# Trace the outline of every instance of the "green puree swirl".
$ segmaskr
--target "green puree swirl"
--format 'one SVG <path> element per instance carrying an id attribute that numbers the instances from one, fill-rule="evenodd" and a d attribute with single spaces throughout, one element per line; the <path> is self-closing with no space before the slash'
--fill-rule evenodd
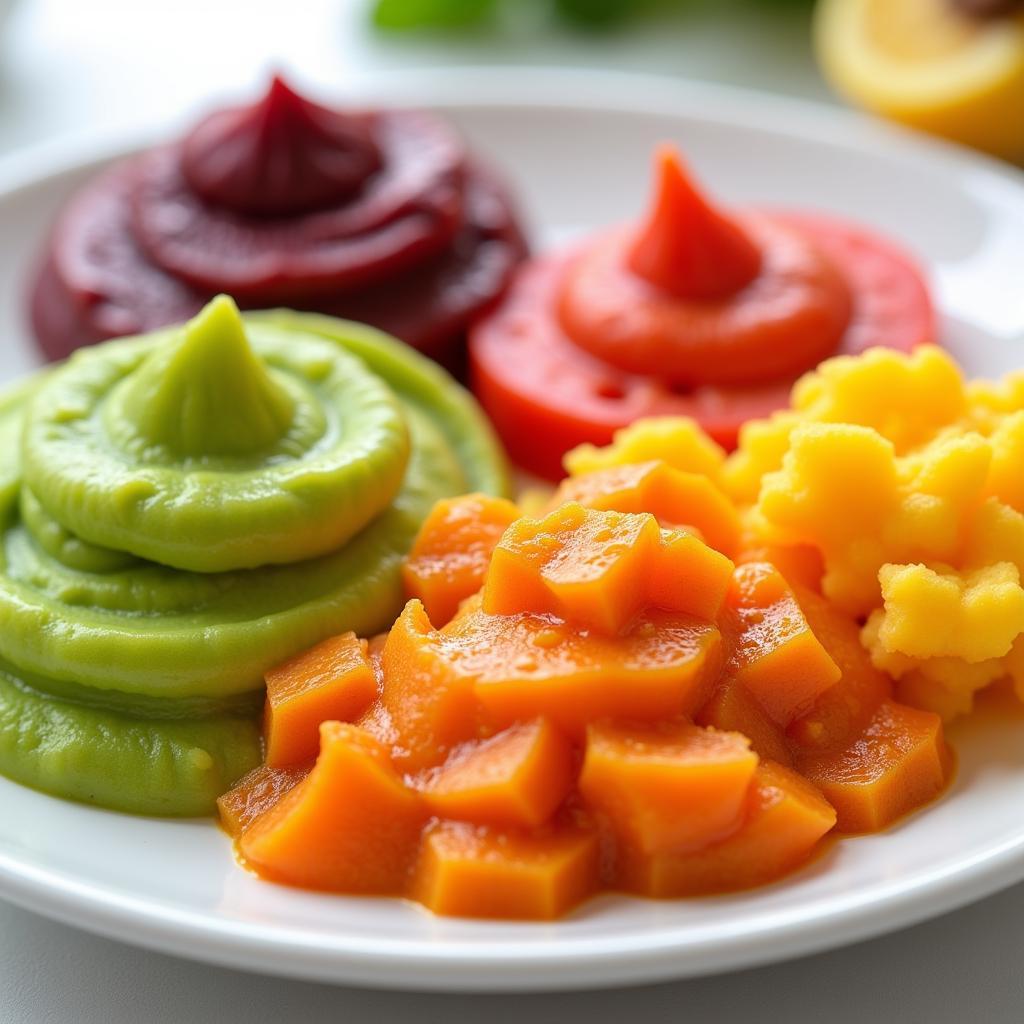
<path id="1" fill-rule="evenodd" d="M 308 333 L 252 330 L 250 340 L 231 299 L 218 297 L 184 329 L 89 350 L 54 373 L 25 414 L 22 448 L 24 483 L 58 522 L 83 540 L 181 569 L 214 572 L 296 561 L 335 551 L 388 506 L 401 484 L 409 452 L 409 435 L 399 402 L 384 380 L 329 340 Z"/>
<path id="2" fill-rule="evenodd" d="M 362 325 L 287 311 L 241 315 L 223 296 L 184 327 L 94 346 L 0 400 L 0 774 L 47 792 L 135 813 L 181 815 L 209 813 L 216 796 L 259 759 L 258 709 L 264 671 L 298 651 L 342 629 L 369 635 L 388 626 L 401 606 L 400 563 L 424 517 L 436 499 L 470 490 L 504 493 L 508 486 L 501 452 L 473 400 L 441 370 L 396 341 Z"/>

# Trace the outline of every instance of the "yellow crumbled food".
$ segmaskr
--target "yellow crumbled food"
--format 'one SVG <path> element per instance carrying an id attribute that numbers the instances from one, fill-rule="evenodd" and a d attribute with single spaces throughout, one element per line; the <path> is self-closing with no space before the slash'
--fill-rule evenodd
<path id="1" fill-rule="evenodd" d="M 1013 508 L 1024 509 L 1024 425 L 1024 410 L 1004 415 L 1001 421 L 995 424 L 989 435 L 991 450 L 991 463 L 989 479 L 989 490 L 991 494 Z"/>
<path id="2" fill-rule="evenodd" d="M 843 356 L 828 360 L 798 380 L 792 392 L 792 406 L 801 421 L 848 423 L 869 427 L 891 441 L 897 452 L 902 453 L 930 440 L 938 430 L 962 417 L 967 409 L 963 377 L 958 367 L 942 350 L 934 346 L 922 346 L 910 354 L 882 348 L 871 349 L 860 356 Z"/>
<path id="3" fill-rule="evenodd" d="M 997 418 L 992 422 L 997 422 L 1000 416 L 1024 409 L 1024 371 L 1012 371 L 995 381 L 981 379 L 968 382 L 966 386 L 966 395 L 969 406 L 976 415 L 987 413 Z"/>
<path id="4" fill-rule="evenodd" d="M 884 650 L 922 659 L 953 656 L 973 664 L 1005 656 L 1024 629 L 1024 592 L 1017 567 L 1006 561 L 966 572 L 941 571 L 919 564 L 882 566 L 879 574 L 884 608 L 876 639 Z"/>
<path id="5" fill-rule="evenodd" d="M 786 409 L 765 419 L 748 421 L 740 428 L 738 448 L 725 460 L 721 473 L 721 483 L 728 494 L 736 501 L 743 504 L 756 502 L 759 493 L 762 479 L 765 474 L 779 468 L 788 449 L 792 432 L 801 422 L 800 417 Z"/>
<path id="6" fill-rule="evenodd" d="M 775 542 L 808 544 L 818 549 L 824 561 L 823 593 L 848 611 L 868 619 L 863 638 L 876 666 L 898 679 L 902 698 L 950 717 L 970 709 L 975 692 L 1009 674 L 1024 688 L 1024 671 L 1015 674 L 1011 652 L 1024 631 L 1024 378 L 1019 374 L 1002 382 L 966 384 L 950 357 L 929 346 L 911 354 L 871 351 L 862 357 L 831 360 L 798 382 L 788 419 L 788 441 L 778 466 L 764 466 L 755 507 L 762 531 Z M 742 462 L 744 438 L 730 463 Z"/>
<path id="7" fill-rule="evenodd" d="M 898 455 L 926 442 L 944 427 L 961 420 L 969 410 L 962 373 L 948 356 L 935 346 L 922 346 L 910 355 L 880 348 L 872 349 L 860 356 L 843 356 L 828 360 L 796 382 L 791 395 L 791 409 L 779 412 L 767 419 L 748 422 L 741 428 L 738 449 L 728 457 L 722 473 L 722 482 L 735 501 L 755 502 L 763 476 L 780 468 L 794 430 L 807 423 L 835 423 L 868 427 L 892 443 Z M 1024 409 L 1024 384 L 1022 380 L 1020 408 Z"/>
<path id="8" fill-rule="evenodd" d="M 968 712 L 978 691 L 1009 675 L 1024 700 L 1024 402 L 1024 372 L 996 381 L 966 382 L 953 360 L 938 347 L 924 346 L 909 354 L 880 349 L 827 361 L 795 384 L 789 409 L 743 426 L 736 451 L 707 470 L 741 508 L 746 547 L 768 550 L 813 549 L 824 563 L 820 589 L 826 597 L 866 623 L 862 639 L 876 666 L 896 679 L 901 698 L 949 717 Z M 638 457 L 662 457 L 678 431 L 683 454 L 702 450 L 690 421 L 657 420 L 656 425 L 638 424 L 609 448 L 578 452 L 588 468 Z M 701 471 L 691 460 L 685 468 Z"/>
<path id="9" fill-rule="evenodd" d="M 999 561 L 1012 561 L 1024 575 L 1024 514 L 995 498 L 988 498 L 975 509 L 966 526 L 960 561 L 960 565 L 965 569 L 978 568 Z"/>
<path id="10" fill-rule="evenodd" d="M 824 594 L 853 614 L 865 615 L 880 603 L 879 571 L 885 563 L 956 561 L 971 521 L 986 493 L 992 457 L 988 440 L 970 431 L 958 436 L 944 433 L 922 448 L 899 457 L 890 441 L 874 430 L 863 426 L 809 423 L 794 430 L 781 469 L 765 476 L 756 508 L 771 540 L 786 543 L 805 543 L 820 548 L 825 560 Z"/>
<path id="11" fill-rule="evenodd" d="M 717 482 L 725 459 L 725 452 L 717 443 L 707 436 L 695 421 L 686 417 L 651 417 L 614 432 L 612 444 L 604 447 L 583 444 L 568 452 L 563 461 L 568 475 L 577 476 L 615 466 L 653 461 L 663 461 L 674 469 L 704 475 Z"/>
<path id="12" fill-rule="evenodd" d="M 810 543 L 821 550 L 827 571 L 822 585 L 827 596 L 855 614 L 869 609 L 877 603 L 877 571 L 890 558 L 883 537 L 886 524 L 891 520 L 898 504 L 898 481 L 892 444 L 868 428 L 839 424 L 810 424 L 795 431 L 780 470 L 765 477 L 756 509 L 769 539 L 779 543 Z"/>
<path id="13" fill-rule="evenodd" d="M 884 611 L 878 608 L 868 619 L 862 631 L 862 641 L 869 651 L 875 667 L 891 675 L 896 681 L 896 696 L 902 702 L 936 712 L 947 722 L 971 711 L 976 694 L 998 680 L 1014 673 L 1012 665 L 1015 650 L 1024 655 L 1024 643 L 1017 642 L 1006 657 L 970 663 L 956 657 L 944 656 L 917 658 L 885 649 L 878 639 L 878 634 L 885 617 Z M 1024 671 L 1018 676 L 1024 683 Z"/>

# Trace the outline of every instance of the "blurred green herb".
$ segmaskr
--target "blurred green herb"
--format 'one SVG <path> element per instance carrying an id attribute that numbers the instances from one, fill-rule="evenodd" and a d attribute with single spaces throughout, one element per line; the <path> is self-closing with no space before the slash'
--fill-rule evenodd
<path id="1" fill-rule="evenodd" d="M 563 20 L 581 27 L 592 28 L 606 28 L 614 26 L 637 13 L 638 8 L 647 7 L 649 4 L 632 0 L 554 0 L 554 10 Z"/>
<path id="2" fill-rule="evenodd" d="M 495 9 L 497 0 L 377 0 L 373 12 L 373 21 L 377 27 L 388 30 L 427 29 L 457 29 L 470 27 L 484 21 Z"/>
<path id="3" fill-rule="evenodd" d="M 381 29 L 399 31 L 422 29 L 433 30 L 454 30 L 472 28 L 490 20 L 499 6 L 500 0 L 374 0 L 373 21 Z M 656 10 L 666 11 L 694 6 L 694 0 L 535 0 L 542 5 L 547 5 L 559 19 L 570 26 L 585 29 L 611 29 L 637 16 Z M 785 10 L 811 6 L 814 0 L 746 0 L 747 6 Z"/>
<path id="4" fill-rule="evenodd" d="M 377 0 L 373 9 L 373 21 L 377 27 L 389 30 L 438 29 L 460 29 L 474 27 L 489 19 L 498 6 L 499 0 Z M 561 20 L 575 27 L 598 29 L 612 27 L 641 12 L 657 5 L 658 0 L 542 0 Z M 661 7 L 673 5 L 661 0 Z"/>

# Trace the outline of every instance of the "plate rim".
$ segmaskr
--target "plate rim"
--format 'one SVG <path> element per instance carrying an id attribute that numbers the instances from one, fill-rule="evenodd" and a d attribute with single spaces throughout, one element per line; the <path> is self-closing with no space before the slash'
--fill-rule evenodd
<path id="1" fill-rule="evenodd" d="M 1024 187 L 1024 168 L 949 140 L 881 119 L 862 111 L 807 98 L 659 73 L 571 67 L 535 67 L 528 65 L 465 65 L 449 68 L 430 66 L 363 72 L 329 88 L 321 81 L 309 87 L 310 94 L 342 93 L 347 100 L 407 106 L 447 106 L 471 109 L 493 106 L 601 111 L 638 114 L 677 115 L 711 123 L 722 122 L 764 131 L 763 115 L 785 125 L 772 131 L 848 149 L 860 149 L 865 142 L 876 141 L 890 153 L 918 159 L 929 156 L 968 171 L 981 172 L 1016 187 Z M 67 131 L 55 139 L 32 142 L 0 157 L 0 200 L 8 193 L 75 170 L 114 159 L 173 135 L 210 105 L 206 104 L 177 117 L 125 127 Z"/>
<path id="2" fill-rule="evenodd" d="M 463 940 L 403 951 L 393 940 L 366 940 L 361 948 L 317 950 L 297 940 L 298 930 L 207 918 L 198 912 L 153 907 L 155 901 L 118 893 L 0 852 L 0 896 L 24 908 L 104 936 L 163 952 L 250 971 L 372 987 L 443 991 L 544 991 L 594 988 L 721 973 L 847 945 L 948 912 L 1024 880 L 1024 828 L 1016 837 L 905 882 L 878 887 L 870 899 L 847 893 L 816 902 L 813 916 L 799 909 L 770 912 L 771 925 L 712 938 L 696 949 L 673 939 L 674 929 L 664 927 L 652 936 L 612 940 L 574 937 L 563 949 L 547 947 L 534 954 L 514 939 L 482 945 Z M 358 75 L 348 86 L 355 98 L 399 103 L 416 93 L 418 103 L 453 108 L 551 109 L 663 115 L 757 130 L 830 146 L 858 150 L 876 144 L 889 156 L 938 161 L 942 168 L 984 175 L 1014 190 L 1024 204 L 1024 173 L 991 158 L 842 108 L 740 88 L 647 73 L 506 66 L 414 69 Z M 71 135 L 0 156 L 0 201 L 127 153 L 176 128 L 165 123 L 154 128 Z"/>
<path id="3" fill-rule="evenodd" d="M 867 899 L 848 893 L 817 903 L 812 918 L 791 910 L 781 925 L 779 911 L 767 914 L 773 923 L 758 931 L 747 923 L 695 948 L 672 939 L 672 930 L 662 930 L 652 938 L 631 938 L 628 951 L 613 940 L 573 939 L 570 948 L 532 953 L 520 942 L 473 944 L 469 939 L 415 952 L 396 950 L 393 940 L 367 940 L 362 948 L 319 948 L 295 939 L 298 929 L 250 927 L 230 920 L 211 921 L 200 913 L 163 908 L 155 915 L 152 901 L 113 892 L 0 854 L 0 896 L 18 906 L 94 934 L 159 952 L 252 972 L 372 988 L 445 992 L 534 992 L 594 989 L 721 974 L 839 948 L 919 923 L 967 905 L 1024 880 L 1024 832 L 981 855 L 963 858 L 943 869 L 920 875 L 909 885 L 896 879 Z M 700 901 L 713 906 L 716 896 Z"/>

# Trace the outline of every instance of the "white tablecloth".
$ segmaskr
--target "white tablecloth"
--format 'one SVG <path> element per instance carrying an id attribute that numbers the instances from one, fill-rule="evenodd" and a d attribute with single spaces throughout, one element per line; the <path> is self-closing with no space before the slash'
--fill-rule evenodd
<path id="1" fill-rule="evenodd" d="M 361 991 L 264 978 L 169 958 L 87 935 L 0 903 L 0 1024 L 154 1024 L 215 1021 L 228 1024 L 274 1021 L 443 1024 L 521 1022 L 719 1022 L 769 1020 L 839 1024 L 866 1022 L 1018 1024 L 1024 1019 L 1024 885 L 959 912 L 879 940 L 795 962 L 727 976 L 641 989 L 564 995 L 447 997 Z M 523 15 L 502 39 L 471 35 L 458 41 L 383 41 L 366 29 L 363 0 L 19 0 L 0 40 L 0 156 L 28 144 L 185 118 L 214 93 L 250 93 L 272 67 L 285 68 L 301 82 L 335 89 L 377 69 L 450 64 L 518 63 L 570 64 L 668 72 L 827 100 L 827 93 L 812 65 L 801 20 L 758 17 L 727 0 L 704 3 L 705 11 L 670 29 L 656 23 L 607 37 L 590 38 L 533 24 Z"/>

